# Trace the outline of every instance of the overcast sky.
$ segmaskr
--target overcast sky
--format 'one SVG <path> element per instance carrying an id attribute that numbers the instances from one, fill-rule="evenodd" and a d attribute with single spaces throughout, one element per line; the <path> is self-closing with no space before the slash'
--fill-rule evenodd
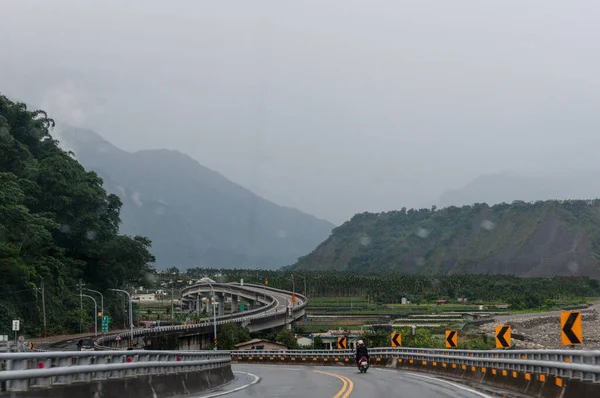
<path id="1" fill-rule="evenodd" d="M 128 150 L 159 148 L 179 149 L 232 180 L 277 203 L 293 206 L 339 224 L 356 212 L 432 205 L 445 190 L 462 186 L 479 175 L 504 170 L 523 172 L 569 169 L 600 169 L 600 1 L 556 0 L 393 0 L 209 1 L 187 0 L 162 1 L 0 0 L 0 93 L 48 109 L 56 119 L 95 130 L 118 147 Z"/>

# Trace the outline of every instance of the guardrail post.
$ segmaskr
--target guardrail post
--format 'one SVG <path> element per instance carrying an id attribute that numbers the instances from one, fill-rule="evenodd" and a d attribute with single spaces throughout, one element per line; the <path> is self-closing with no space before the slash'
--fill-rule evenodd
<path id="1" fill-rule="evenodd" d="M 76 357 L 75 362 L 76 366 L 86 365 L 90 365 L 93 364 L 93 357 L 89 356 L 83 356 L 81 357 Z M 86 374 L 78 374 L 75 379 L 78 381 L 85 382 L 89 382 L 91 379 L 92 375 L 88 373 Z"/>
<path id="2" fill-rule="evenodd" d="M 29 380 L 10 380 L 6 382 L 6 390 L 10 392 L 15 391 L 27 391 L 29 384 Z M 6 370 L 25 370 L 29 368 L 28 364 L 29 360 L 25 359 L 12 359 L 7 361 Z"/>
<path id="3" fill-rule="evenodd" d="M 53 382 L 53 384 L 62 385 L 66 385 L 71 384 L 73 376 L 69 375 L 62 375 L 60 376 L 55 376 Z M 66 357 L 61 357 L 56 359 L 56 363 L 58 367 L 68 367 L 73 365 L 73 359 L 72 357 L 64 356 Z"/>

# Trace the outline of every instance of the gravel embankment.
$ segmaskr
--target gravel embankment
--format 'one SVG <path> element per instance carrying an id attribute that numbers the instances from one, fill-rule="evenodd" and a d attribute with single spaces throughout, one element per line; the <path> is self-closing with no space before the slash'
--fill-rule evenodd
<path id="1" fill-rule="evenodd" d="M 555 312 L 532 314 L 510 315 L 495 317 L 495 322 L 491 324 L 486 324 L 479 327 L 478 330 L 491 336 L 495 335 L 495 325 L 502 324 L 509 324 L 513 335 L 522 335 L 525 339 L 524 341 L 518 340 L 513 337 L 516 347 L 522 349 L 526 348 L 539 349 L 555 349 L 568 348 L 561 344 L 560 321 L 560 311 Z M 594 350 L 600 349 L 600 302 L 588 308 L 581 310 L 582 316 L 583 340 L 583 344 L 577 348 L 581 349 Z"/>

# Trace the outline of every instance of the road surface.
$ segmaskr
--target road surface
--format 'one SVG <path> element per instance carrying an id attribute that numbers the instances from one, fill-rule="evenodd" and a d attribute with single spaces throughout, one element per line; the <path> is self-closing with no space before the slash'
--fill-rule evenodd
<path id="1" fill-rule="evenodd" d="M 199 398 L 209 398 L 219 396 L 230 398 L 286 397 L 293 398 L 322 397 L 345 398 L 379 397 L 392 398 L 491 398 L 494 394 L 475 390 L 471 387 L 435 378 L 429 375 L 398 371 L 389 369 L 371 368 L 367 374 L 361 374 L 354 367 L 316 366 L 304 366 L 244 365 L 231 365 L 237 377 L 236 381 L 222 389 L 195 396 Z M 226 391 L 237 390 L 225 395 Z"/>
<path id="2" fill-rule="evenodd" d="M 276 312 L 278 313 L 285 312 L 288 304 L 291 302 L 292 297 L 291 292 L 285 293 L 274 291 L 268 290 L 264 290 L 258 287 L 253 287 L 245 285 L 244 288 L 249 291 L 254 291 L 262 295 L 262 294 L 266 293 L 271 296 L 275 298 L 277 306 L 270 310 L 266 311 L 266 313 L 272 313 Z M 297 295 L 293 306 L 297 306 L 301 305 L 302 301 Z"/>

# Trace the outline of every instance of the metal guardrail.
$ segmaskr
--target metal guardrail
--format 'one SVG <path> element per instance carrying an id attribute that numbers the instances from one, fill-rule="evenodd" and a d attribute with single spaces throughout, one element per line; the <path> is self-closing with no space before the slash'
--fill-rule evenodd
<path id="1" fill-rule="evenodd" d="M 596 382 L 600 382 L 600 351 L 550 350 L 491 350 L 487 351 L 471 350 L 451 350 L 416 348 L 371 348 L 368 353 L 373 358 L 435 362 L 479 367 L 485 367 L 551 375 L 561 377 Z M 295 359 L 302 358 L 313 358 L 333 360 L 338 359 L 354 358 L 355 354 L 354 350 L 256 350 L 244 351 L 231 351 L 232 358 L 250 359 L 250 357 Z"/>
<path id="2" fill-rule="evenodd" d="M 1 369 L 0 374 L 0 391 L 26 391 L 32 388 L 43 387 L 50 387 L 54 385 L 66 385 L 78 382 L 89 382 L 99 380 L 171 373 L 192 372 L 226 366 L 231 363 L 231 354 L 227 351 L 188 351 L 184 352 L 170 351 L 133 351 L 101 352 L 74 352 L 14 353 L 0 354 Z"/>
<path id="3" fill-rule="evenodd" d="M 274 312 L 279 303 L 274 296 L 268 295 L 271 300 L 267 305 L 248 311 L 224 315 L 217 317 L 217 326 L 233 322 L 249 322 L 253 320 L 277 316 L 281 316 L 281 313 Z M 164 332 L 179 331 L 187 331 L 199 328 L 208 327 L 213 325 L 213 319 L 209 318 L 204 318 L 198 323 L 187 325 L 161 326 L 149 329 L 136 329 L 133 333 L 134 338 L 140 336 Z M 245 286 L 251 287 L 253 289 L 258 289 L 292 295 L 291 292 L 283 290 L 271 288 L 259 285 L 248 284 L 244 286 L 232 284 L 228 284 L 224 289 L 230 290 L 244 290 Z M 96 342 L 97 347 L 101 349 L 110 349 L 102 345 L 106 342 L 115 340 L 117 334 L 112 334 L 99 338 Z M 302 304 L 292 307 L 292 313 L 303 310 L 307 303 L 305 295 L 295 294 L 302 300 Z M 129 339 L 129 332 L 120 333 L 125 339 Z M 188 290 L 194 288 L 194 285 L 185 289 Z M 217 283 L 213 286 L 219 286 Z M 254 293 L 256 291 L 250 290 Z"/>

